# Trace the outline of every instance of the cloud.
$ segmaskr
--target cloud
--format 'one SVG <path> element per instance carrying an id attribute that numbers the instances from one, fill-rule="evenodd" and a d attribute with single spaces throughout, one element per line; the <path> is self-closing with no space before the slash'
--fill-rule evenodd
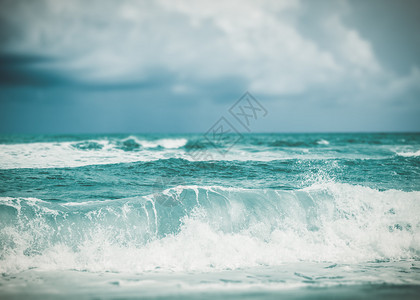
<path id="1" fill-rule="evenodd" d="M 351 14 L 353 2 L 343 1 L 334 2 L 297 0 L 223 1 L 162 0 L 152 1 L 68 1 L 40 0 L 36 1 L 2 1 L 0 12 L 0 85 L 64 86 L 92 89 L 132 89 L 145 90 L 147 95 L 155 94 L 167 99 L 199 99 L 216 103 L 235 100 L 246 89 L 267 99 L 298 102 L 309 107 L 343 106 L 356 108 L 366 102 L 377 107 L 397 102 L 417 110 L 419 106 L 415 99 L 419 94 L 420 81 L 419 66 L 414 64 L 409 73 L 403 74 L 395 72 L 378 59 L 374 45 L 361 32 L 345 21 Z"/>
<path id="2" fill-rule="evenodd" d="M 327 87 L 331 85 L 345 85 L 349 82 L 357 83 L 375 82 L 387 73 L 377 60 L 370 44 L 355 29 L 346 27 L 342 21 L 342 15 L 348 8 L 331 13 L 322 23 L 323 34 L 331 40 L 333 47 L 326 49 L 315 40 L 303 35 L 295 25 L 306 2 L 294 1 L 193 1 L 189 0 L 169 1 L 94 1 L 87 4 L 82 1 L 59 2 L 50 0 L 9 3 L 10 7 L 1 14 L 2 22 L 17 35 L 8 39 L 2 48 L 3 52 L 51 57 L 55 60 L 31 66 L 31 72 L 50 73 L 61 73 L 71 81 L 96 85 L 133 84 L 148 81 L 150 76 L 160 70 L 175 75 L 170 82 L 177 93 L 190 92 L 197 88 L 191 82 L 207 82 L 227 77 L 242 78 L 250 89 L 258 93 L 271 94 L 299 94 L 314 88 Z M 388 76 L 390 80 L 397 80 Z"/>

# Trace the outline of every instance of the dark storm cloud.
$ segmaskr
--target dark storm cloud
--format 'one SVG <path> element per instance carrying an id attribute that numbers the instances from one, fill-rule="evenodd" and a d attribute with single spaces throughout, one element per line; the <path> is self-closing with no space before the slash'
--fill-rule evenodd
<path id="1" fill-rule="evenodd" d="M 52 61 L 51 57 L 46 57 L 31 55 L 4 54 L 0 54 L 0 85 L 12 86 L 14 85 L 19 86 L 23 85 L 24 86 L 30 85 L 31 86 L 42 86 L 62 84 L 66 84 L 70 81 L 65 77 L 65 73 L 61 72 L 56 72 L 41 68 L 38 66 Z"/>
<path id="2" fill-rule="evenodd" d="M 266 101 L 271 109 L 266 125 L 257 129 L 262 131 L 351 130 L 420 130 L 420 124 L 412 119 L 412 114 L 420 112 L 419 98 L 420 90 L 420 54 L 418 4 L 412 1 L 269 1 L 188 1 L 59 1 L 42 0 L 38 1 L 0 1 L 0 100 L 3 131 L 25 131 L 24 127 L 44 131 L 48 126 L 65 131 L 148 131 L 148 126 L 163 131 L 203 131 L 211 120 L 219 116 L 247 89 Z M 61 116 L 62 127 L 51 126 L 53 118 L 48 117 L 37 125 L 25 125 L 25 119 L 33 119 L 23 111 L 36 111 L 40 119 L 46 111 Z M 355 122 L 348 112 L 358 112 L 365 119 Z M 81 126 L 72 124 L 69 114 L 73 114 Z M 149 122 L 138 121 L 136 110 Z M 113 126 L 104 125 L 107 118 Z M 95 114 L 95 104 L 100 114 Z"/>
<path id="3" fill-rule="evenodd" d="M 130 80 L 103 83 L 99 82 L 86 82 L 77 78 L 77 74 L 72 74 L 68 71 L 50 68 L 49 65 L 54 63 L 55 59 L 44 56 L 8 54 L 0 54 L 0 86 L 11 87 L 20 87 L 24 86 L 35 87 L 74 87 L 82 89 L 104 90 L 115 89 L 144 89 L 157 88 L 161 87 L 163 83 L 173 82 L 176 75 L 170 73 L 165 70 L 155 70 L 149 73 L 147 80 L 140 81 Z"/>

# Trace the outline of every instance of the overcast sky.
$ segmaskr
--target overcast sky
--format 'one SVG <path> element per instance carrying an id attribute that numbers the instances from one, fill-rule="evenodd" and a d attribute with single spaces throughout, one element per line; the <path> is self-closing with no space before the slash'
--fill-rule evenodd
<path id="1" fill-rule="evenodd" d="M 267 117 L 254 124 L 253 131 L 275 132 L 352 131 L 420 131 L 420 1 L 363 0 L 357 1 L 235 1 L 195 1 L 173 0 L 147 1 L 0 1 L 0 131 L 16 133 L 149 132 L 204 132 L 220 117 L 228 114 L 228 110 L 245 91 L 249 91 L 268 111 Z"/>

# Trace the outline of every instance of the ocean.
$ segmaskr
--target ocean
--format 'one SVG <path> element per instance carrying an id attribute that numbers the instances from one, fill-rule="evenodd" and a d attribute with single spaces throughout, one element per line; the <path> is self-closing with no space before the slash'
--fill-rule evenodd
<path id="1" fill-rule="evenodd" d="M 203 134 L 141 134 L 65 135 L 0 135 L 0 299 L 46 299 L 50 298 L 107 299 L 143 298 L 148 299 L 277 299 L 281 297 L 289 299 L 416 298 L 420 292 L 420 133 L 275 134 L 228 134 L 219 139 Z"/>

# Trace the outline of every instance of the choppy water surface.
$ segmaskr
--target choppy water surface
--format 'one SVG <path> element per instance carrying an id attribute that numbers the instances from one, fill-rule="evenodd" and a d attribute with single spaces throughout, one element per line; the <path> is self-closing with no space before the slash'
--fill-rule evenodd
<path id="1" fill-rule="evenodd" d="M 148 298 L 173 296 L 183 297 L 275 298 L 281 295 L 291 298 L 360 297 L 415 297 L 420 289 L 420 134 L 248 134 L 232 146 L 230 138 L 218 143 L 216 149 L 211 142 L 200 135 L 0 136 L 0 297 L 56 297 L 83 298 L 144 297 Z"/>

